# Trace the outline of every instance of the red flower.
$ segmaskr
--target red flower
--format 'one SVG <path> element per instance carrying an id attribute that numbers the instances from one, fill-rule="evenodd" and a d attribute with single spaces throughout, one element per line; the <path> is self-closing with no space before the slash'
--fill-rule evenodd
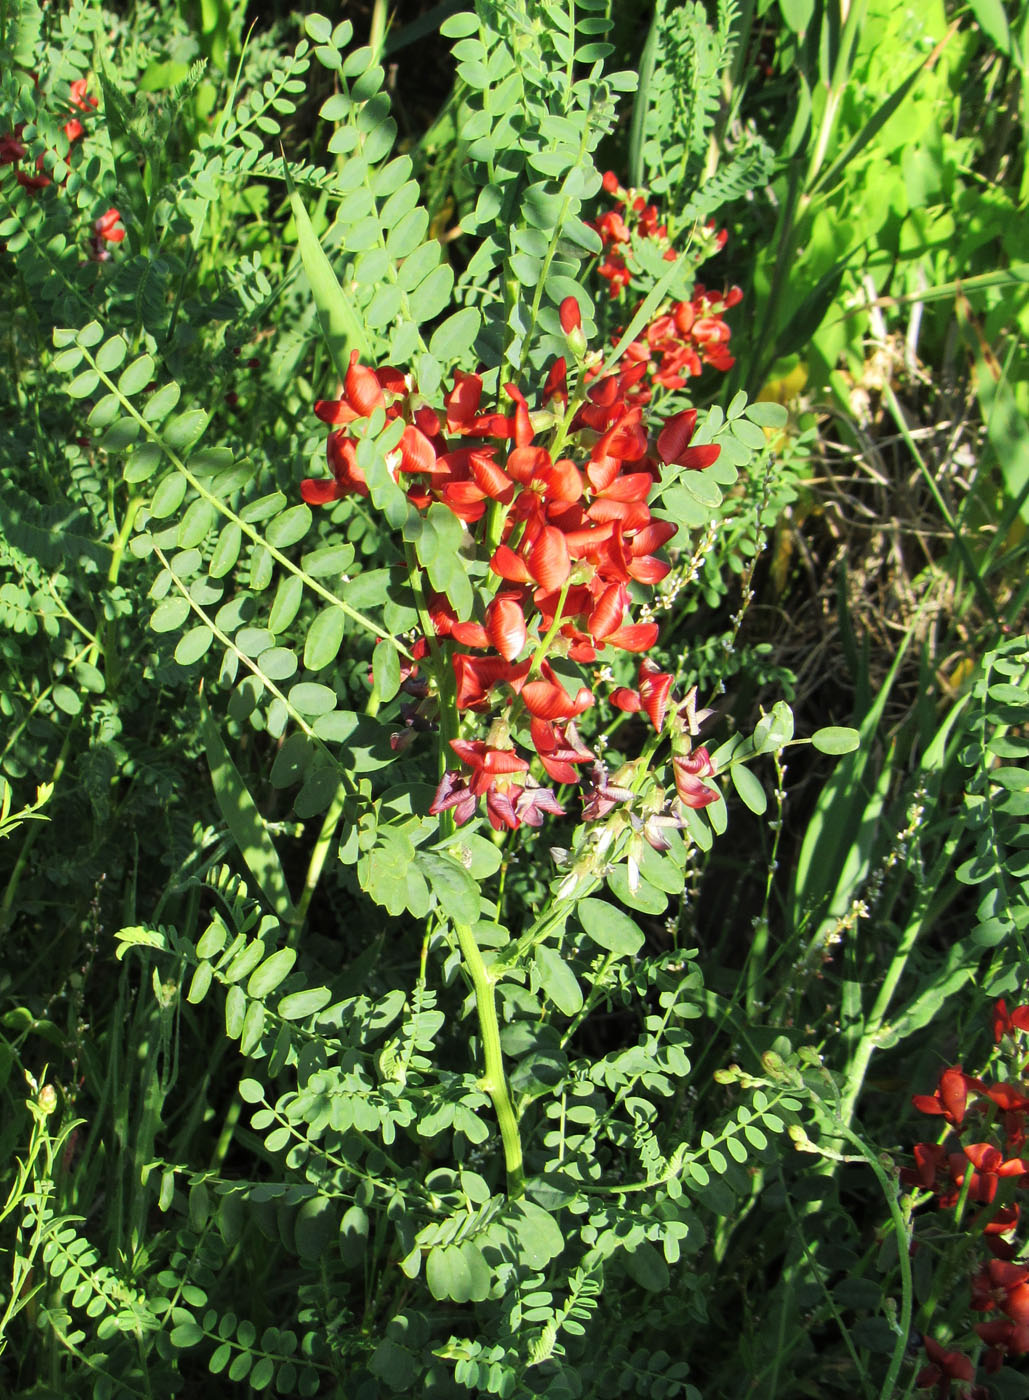
<path id="1" fill-rule="evenodd" d="M 611 700 L 618 708 L 628 712 L 645 711 L 653 726 L 659 733 L 662 729 L 674 680 L 674 674 L 661 672 L 657 665 L 646 658 L 640 663 L 638 674 L 638 691 L 632 691 L 620 686 L 611 696 Z"/>
<path id="2" fill-rule="evenodd" d="M 542 679 L 525 682 L 521 689 L 521 698 L 527 710 L 536 718 L 547 720 L 573 719 L 594 703 L 594 697 L 586 687 L 580 687 L 574 698 L 570 697 L 560 682 L 549 662 L 543 661 L 540 670 Z"/>
<path id="3" fill-rule="evenodd" d="M 998 1307 L 1019 1325 L 1029 1324 L 1029 1267 L 992 1258 L 973 1278 L 971 1284 L 972 1299 L 971 1306 L 975 1311 L 991 1311 Z"/>
<path id="4" fill-rule="evenodd" d="M 950 1379 L 969 1381 L 974 1379 L 975 1370 L 971 1360 L 959 1352 L 946 1350 L 929 1336 L 924 1336 L 923 1341 L 930 1364 L 919 1373 L 915 1383 L 917 1387 L 925 1389 L 936 1387 L 936 1393 L 940 1400 L 944 1400 L 950 1393 Z"/>
<path id="5" fill-rule="evenodd" d="M 916 1143 L 912 1150 L 916 1166 L 902 1168 L 899 1173 L 899 1179 L 905 1185 L 920 1186 L 927 1190 L 937 1191 L 937 1177 L 947 1164 L 947 1151 L 941 1144 L 929 1143 Z"/>
<path id="6" fill-rule="evenodd" d="M 1017 1006 L 1009 1013 L 1004 1000 L 1000 999 L 996 1003 L 993 1014 L 993 1029 L 995 1041 L 998 1044 L 1005 1034 L 1013 1036 L 1020 1032 L 1029 1031 L 1029 1005 Z"/>
<path id="7" fill-rule="evenodd" d="M 452 663 L 457 683 L 456 704 L 458 709 L 487 709 L 491 703 L 490 692 L 501 684 L 509 684 L 516 693 L 520 691 L 530 668 L 530 661 L 526 660 L 516 665 L 497 657 L 474 658 L 462 653 L 453 656 Z"/>
<path id="8" fill-rule="evenodd" d="M 1029 1176 L 1029 1165 L 1019 1157 L 1006 1159 L 998 1149 L 989 1143 L 974 1143 L 965 1145 L 963 1149 L 965 1155 L 978 1171 L 1001 1178 Z"/>
<path id="9" fill-rule="evenodd" d="M 959 1065 L 942 1070 L 937 1088 L 932 1096 L 916 1095 L 911 1098 L 914 1107 L 925 1114 L 942 1116 L 954 1126 L 959 1126 L 964 1119 L 969 1089 L 983 1091 L 986 1087 L 981 1081 L 965 1074 Z"/>
<path id="10" fill-rule="evenodd" d="M 116 208 L 112 208 L 94 221 L 94 230 L 98 238 L 111 243 L 120 244 L 126 236 L 126 230 L 120 226 L 121 215 Z"/>
<path id="11" fill-rule="evenodd" d="M 343 398 L 333 401 L 316 401 L 314 412 L 321 420 L 335 426 L 344 424 L 370 416 L 376 407 L 385 407 L 382 387 L 376 374 L 373 370 L 360 364 L 358 351 L 353 349 L 345 377 Z"/>
<path id="12" fill-rule="evenodd" d="M 94 109 L 98 106 L 98 99 L 87 94 L 88 80 L 83 78 L 73 81 L 70 86 L 71 104 L 74 109 L 84 112 Z M 64 125 L 63 130 L 70 144 L 81 138 L 85 129 L 82 123 L 78 118 L 73 116 Z"/>
<path id="13" fill-rule="evenodd" d="M 680 800 L 687 808 L 700 809 L 718 800 L 720 795 L 717 789 L 707 786 L 701 779 L 715 776 L 716 771 L 706 748 L 701 747 L 689 755 L 675 755 L 672 760 L 676 789 Z"/>
<path id="14" fill-rule="evenodd" d="M 474 771 L 471 781 L 471 791 L 477 796 L 484 794 L 497 778 L 528 770 L 529 763 L 509 748 L 493 748 L 485 741 L 450 740 L 450 746 L 462 761 Z"/>
<path id="15" fill-rule="evenodd" d="M 530 727 L 533 744 L 546 772 L 555 782 L 567 784 L 577 783 L 580 777 L 573 766 L 596 758 L 594 754 L 582 744 L 573 722 L 557 725 L 543 719 L 533 718 Z"/>
<path id="16" fill-rule="evenodd" d="M 303 500 L 312 505 L 323 505 L 352 494 L 367 496 L 369 492 L 363 470 L 356 463 L 356 444 L 341 432 L 330 434 L 326 446 L 328 462 L 333 474 L 333 479 L 306 479 L 302 481 L 300 489 Z"/>

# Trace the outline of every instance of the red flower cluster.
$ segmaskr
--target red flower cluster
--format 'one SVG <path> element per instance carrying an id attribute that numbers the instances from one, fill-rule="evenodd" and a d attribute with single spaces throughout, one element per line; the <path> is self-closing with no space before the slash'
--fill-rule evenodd
<path id="1" fill-rule="evenodd" d="M 86 112 L 99 106 L 97 99 L 87 93 L 88 79 L 77 79 L 70 86 L 72 114 L 63 126 L 64 133 L 71 146 L 84 135 L 85 129 L 80 119 L 74 115 L 75 111 Z M 27 149 L 20 139 L 24 130 L 25 123 L 18 123 L 12 131 L 0 137 L 0 165 L 17 165 L 27 156 Z M 35 174 L 19 169 L 15 172 L 17 181 L 32 192 L 49 186 L 53 181 L 44 172 L 44 156 L 40 153 L 35 164 Z"/>
<path id="2" fill-rule="evenodd" d="M 623 251 L 630 249 L 633 236 L 654 241 L 662 249 L 665 261 L 674 261 L 678 255 L 671 245 L 666 224 L 660 222 L 657 208 L 640 192 L 624 190 L 613 172 L 607 171 L 603 178 L 603 189 L 614 198 L 614 206 L 600 216 L 593 226 L 601 237 L 603 249 L 597 271 L 609 284 L 610 296 L 617 297 L 632 280 Z"/>
<path id="3" fill-rule="evenodd" d="M 728 349 L 731 332 L 722 314 L 742 300 L 742 289 L 734 286 L 724 293 L 711 292 L 698 284 L 690 301 L 679 301 L 656 317 L 646 328 L 641 338 L 630 343 L 625 353 L 630 363 L 645 364 L 647 377 L 652 385 L 671 391 L 684 388 L 689 378 L 700 375 L 705 365 L 723 372 L 733 367 L 735 359 Z M 641 383 L 634 401 L 645 402 L 649 400 L 650 390 Z"/>
<path id="4" fill-rule="evenodd" d="M 377 411 L 405 425 L 388 466 L 417 510 L 441 503 L 468 527 L 492 576 L 492 594 L 479 617 L 459 619 L 446 599 L 434 594 L 429 605 L 434 647 L 452 669 L 456 710 L 483 714 L 509 708 L 510 718 L 495 723 L 487 740 L 452 740 L 451 749 L 471 775 L 447 772 L 431 811 L 452 810 L 458 823 L 467 820 L 485 797 L 487 816 L 496 828 L 540 823 L 543 813 L 562 811 L 552 793 L 527 776 L 530 765 L 511 745 L 510 722 L 528 727 L 534 754 L 552 782 L 576 783 L 579 766 L 595 758 L 578 737 L 573 721 L 596 702 L 587 685 L 567 685 L 554 662 L 592 663 L 607 647 L 643 654 L 657 642 L 658 624 L 630 617 L 630 585 L 654 586 L 671 567 L 656 554 L 677 532 L 674 523 L 652 518 L 647 500 L 666 466 L 701 470 L 717 458 L 718 446 L 691 446 L 697 415 L 692 409 L 671 417 L 651 441 L 639 407 L 626 402 L 634 372 L 597 381 L 577 399 L 570 399 L 564 358 L 552 365 L 534 410 L 516 385 L 505 386 L 509 412 L 484 411 L 482 375 L 457 371 L 440 408 L 428 404 L 408 377 L 392 367 L 370 370 L 352 354 L 340 399 L 316 403 L 315 413 L 334 428 L 326 447 L 332 478 L 303 480 L 300 493 L 310 504 L 325 504 L 350 494 L 369 495 L 348 425 Z M 679 745 L 686 767 L 675 775 L 682 802 L 697 808 L 719 795 L 699 780 L 714 773 L 706 752 Z M 660 729 L 673 679 L 641 666 L 641 704 Z M 577 304 L 569 297 L 560 312 L 568 339 L 581 334 Z M 429 644 L 422 638 L 415 654 L 424 661 Z M 623 688 L 614 703 L 633 709 Z M 662 693 L 659 707 L 651 698 L 656 685 Z"/>
<path id="5" fill-rule="evenodd" d="M 97 262 L 109 261 L 111 255 L 106 245 L 122 243 L 127 231 L 120 225 L 121 215 L 114 207 L 96 219 L 89 237 L 89 260 Z M 87 92 L 88 80 L 81 77 L 70 84 L 71 114 L 62 128 L 70 146 L 83 138 L 86 129 L 76 112 L 88 113 L 98 107 L 98 99 Z M 27 149 L 21 139 L 25 124 L 19 122 L 12 131 L 0 137 L 0 165 L 18 165 L 27 156 Z M 16 170 L 15 177 L 19 184 L 34 193 L 54 183 L 44 170 L 44 156 L 41 152 L 35 163 L 35 173 L 21 169 Z"/>
<path id="6" fill-rule="evenodd" d="M 1020 1221 L 1021 1206 L 1015 1195 L 1029 1189 L 1029 1154 L 1026 1147 L 1029 1124 L 1029 1091 L 1024 1084 L 1002 1080 L 992 1083 L 966 1073 L 959 1064 L 943 1069 L 933 1095 L 913 1095 L 913 1105 L 921 1112 L 941 1119 L 955 1131 L 951 1144 L 920 1142 L 913 1147 L 914 1165 L 899 1172 L 902 1183 L 931 1192 L 938 1208 L 962 1213 L 967 1204 L 978 1208 L 969 1225 L 980 1234 L 993 1257 L 971 1279 L 971 1310 L 978 1312 L 998 1312 L 1004 1316 L 975 1324 L 974 1330 L 987 1345 L 985 1370 L 997 1371 L 1007 1356 L 1029 1353 L 1029 1268 L 1015 1261 L 1019 1250 L 1011 1238 Z M 972 1380 L 971 1363 L 958 1352 L 946 1352 L 925 1338 L 931 1364 L 918 1378 L 919 1387 L 939 1386 L 951 1378 Z M 996 1043 L 1009 1036 L 1014 1044 L 1029 1028 L 1029 1006 L 1018 1006 L 1009 1012 L 1004 1001 L 997 1002 L 992 1019 Z M 966 1369 L 947 1369 L 932 1348 L 948 1358 L 959 1358 Z"/>
<path id="7" fill-rule="evenodd" d="M 697 284 L 690 299 L 666 304 L 625 352 L 626 363 L 640 374 L 627 397 L 629 403 L 643 405 L 649 402 L 655 388 L 673 392 L 685 387 L 689 379 L 700 375 L 706 365 L 724 372 L 736 363 L 729 349 L 731 333 L 723 314 L 742 300 L 741 288 L 734 286 L 721 294 Z M 625 191 L 611 171 L 604 176 L 604 189 L 615 198 L 615 207 L 601 215 L 594 226 L 602 239 L 603 251 L 596 270 L 608 283 L 613 298 L 631 283 L 632 275 L 626 260 L 634 240 L 647 239 L 663 249 L 664 260 L 675 260 L 677 254 L 670 242 L 666 224 L 659 222 L 658 210 L 638 191 Z M 727 231 L 716 232 L 711 222 L 703 230 L 712 251 L 722 248 L 727 240 Z"/>

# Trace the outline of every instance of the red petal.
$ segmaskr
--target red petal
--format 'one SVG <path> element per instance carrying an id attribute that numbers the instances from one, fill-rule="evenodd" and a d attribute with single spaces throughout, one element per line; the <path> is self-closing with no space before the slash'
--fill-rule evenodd
<path id="1" fill-rule="evenodd" d="M 521 691 L 521 696 L 531 715 L 548 720 L 573 718 L 593 704 L 592 692 L 582 686 L 574 699 L 570 698 L 559 683 L 548 680 L 526 682 Z"/>
<path id="2" fill-rule="evenodd" d="M 720 446 L 716 444 L 708 444 L 689 448 L 681 454 L 680 464 L 690 470 L 702 470 L 713 464 L 720 454 Z"/>
<path id="3" fill-rule="evenodd" d="M 345 400 L 327 401 L 320 400 L 315 403 L 314 410 L 317 417 L 327 424 L 336 425 L 344 424 L 353 421 L 357 416 Z"/>
<path id="4" fill-rule="evenodd" d="M 499 545 L 490 562 L 491 571 L 510 582 L 529 583 L 532 577 L 523 558 L 505 545 Z"/>
<path id="5" fill-rule="evenodd" d="M 608 487 L 603 490 L 604 499 L 621 502 L 637 502 L 645 499 L 654 483 L 649 473 L 641 472 L 620 474 Z"/>
<path id="6" fill-rule="evenodd" d="M 450 634 L 462 645 L 475 648 L 486 649 L 490 646 L 490 640 L 485 627 L 472 621 L 452 623 Z"/>
<path id="7" fill-rule="evenodd" d="M 553 526 L 545 526 L 531 549 L 528 560 L 530 572 L 538 584 L 549 591 L 562 586 L 569 577 L 571 566 L 569 551 L 563 533 Z"/>
<path id="8" fill-rule="evenodd" d="M 659 633 L 658 623 L 654 622 L 626 625 L 605 638 L 605 642 L 623 650 L 639 653 L 646 652 L 656 643 Z"/>
<path id="9" fill-rule="evenodd" d="M 628 602 L 628 592 L 624 585 L 617 583 L 612 583 L 605 588 L 595 607 L 589 616 L 587 627 L 589 633 L 596 641 L 611 636 L 621 625 Z"/>
<path id="10" fill-rule="evenodd" d="M 694 431 L 697 419 L 697 411 L 691 408 L 675 415 L 667 420 L 657 439 L 658 454 L 665 463 L 678 463 L 681 459 L 681 455 L 688 447 Z"/>
<path id="11" fill-rule="evenodd" d="M 495 449 L 471 452 L 469 461 L 471 473 L 475 481 L 485 495 L 504 504 L 509 504 L 514 497 L 515 489 L 514 483 L 501 467 L 494 462 L 491 454 Z"/>
<path id="12" fill-rule="evenodd" d="M 521 605 L 515 597 L 500 595 L 492 601 L 486 611 L 486 630 L 492 644 L 507 661 L 513 661 L 524 648 L 527 636 L 526 624 Z"/>
<path id="13" fill-rule="evenodd" d="M 635 556 L 648 555 L 668 542 L 677 532 L 678 527 L 670 521 L 652 520 L 651 524 L 636 533 L 631 543 L 631 553 Z"/>
<path id="14" fill-rule="evenodd" d="M 625 712 L 633 713 L 638 712 L 643 708 L 638 693 L 625 687 L 617 687 L 609 696 L 610 702 L 617 708 Z"/>
<path id="15" fill-rule="evenodd" d="M 571 503 L 580 499 L 583 493 L 583 483 L 581 475 L 571 460 L 563 457 L 555 463 L 549 474 L 548 483 L 548 493 L 558 500 Z"/>
<path id="16" fill-rule="evenodd" d="M 401 458 L 400 471 L 411 473 L 432 472 L 436 464 L 436 454 L 427 437 L 416 426 L 408 425 L 405 429 L 400 441 Z"/>
<path id="17" fill-rule="evenodd" d="M 303 500 L 310 505 L 321 505 L 328 504 L 343 497 L 346 493 L 334 479 L 326 478 L 324 479 L 306 479 L 301 482 L 300 491 Z"/>
<path id="18" fill-rule="evenodd" d="M 634 580 L 647 585 L 653 585 L 665 578 L 670 571 L 670 565 L 651 556 L 640 559 L 633 559 L 628 566 L 628 573 Z"/>
<path id="19" fill-rule="evenodd" d="M 346 397 L 357 414 L 361 417 L 367 417 L 378 407 L 385 405 L 382 390 L 377 378 L 372 370 L 358 363 L 358 351 L 351 351 L 351 358 L 345 381 Z"/>

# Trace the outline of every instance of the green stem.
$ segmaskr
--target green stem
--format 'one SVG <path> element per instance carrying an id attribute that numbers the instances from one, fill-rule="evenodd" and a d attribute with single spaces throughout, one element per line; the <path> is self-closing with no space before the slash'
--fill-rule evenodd
<path id="1" fill-rule="evenodd" d="M 318 837 L 310 857 L 303 890 L 296 906 L 290 937 L 291 944 L 297 940 L 306 919 L 308 909 L 321 875 L 328 852 L 343 814 L 346 795 L 345 787 L 341 782 L 327 811 Z"/>
<path id="2" fill-rule="evenodd" d="M 524 1194 L 524 1173 L 521 1142 L 518 1124 L 512 1105 L 503 1064 L 493 980 L 488 972 L 471 928 L 466 925 L 453 922 L 465 965 L 473 985 L 482 1042 L 485 1073 L 479 1082 L 492 1101 L 503 1143 L 509 1197 L 518 1198 Z"/>

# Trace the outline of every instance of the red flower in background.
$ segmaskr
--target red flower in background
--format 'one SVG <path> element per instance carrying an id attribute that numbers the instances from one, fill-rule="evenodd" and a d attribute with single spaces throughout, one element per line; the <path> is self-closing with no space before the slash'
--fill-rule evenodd
<path id="1" fill-rule="evenodd" d="M 914 1107 L 925 1114 L 942 1116 L 951 1124 L 959 1126 L 964 1119 L 969 1090 L 983 1091 L 985 1087 L 982 1081 L 964 1073 L 959 1065 L 942 1070 L 937 1088 L 931 1096 L 917 1094 L 911 1098 Z"/>
<path id="2" fill-rule="evenodd" d="M 957 1351 L 949 1351 L 926 1334 L 922 1340 L 930 1363 L 919 1372 L 915 1383 L 918 1389 L 934 1388 L 938 1400 L 946 1400 L 951 1391 L 950 1381 L 954 1379 L 964 1381 L 974 1380 L 975 1370 L 974 1365 L 968 1357 Z"/>
<path id="3" fill-rule="evenodd" d="M 120 244 L 126 236 L 126 230 L 121 225 L 121 216 L 117 208 L 111 208 L 94 222 L 94 229 L 97 237 L 109 243 Z"/>
<path id="4" fill-rule="evenodd" d="M 999 999 L 995 1006 L 992 1021 L 993 1032 L 995 1041 L 998 1045 L 1004 1035 L 1013 1036 L 1021 1032 L 1029 1031 L 1029 1005 L 1015 1007 L 1009 1013 L 1005 1000 Z"/>
<path id="5" fill-rule="evenodd" d="M 87 112 L 98 107 L 98 99 L 87 92 L 88 80 L 84 78 L 73 81 L 70 86 L 72 108 L 79 111 Z M 64 125 L 63 130 L 70 144 L 83 137 L 85 129 L 81 121 L 73 115 Z"/>

